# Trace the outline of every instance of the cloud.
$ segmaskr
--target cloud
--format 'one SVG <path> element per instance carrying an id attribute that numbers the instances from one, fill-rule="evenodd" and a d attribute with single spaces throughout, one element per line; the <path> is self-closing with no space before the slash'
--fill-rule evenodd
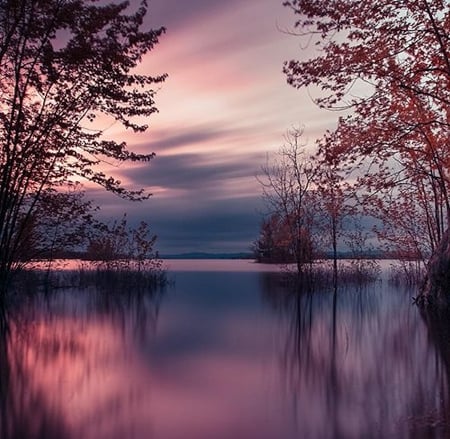
<path id="1" fill-rule="evenodd" d="M 260 155 L 253 155 L 247 154 L 242 157 L 234 156 L 225 158 L 212 155 L 192 153 L 194 154 L 181 154 L 156 157 L 150 166 L 146 164 L 124 170 L 123 174 L 138 186 L 149 187 L 160 187 L 166 189 L 176 189 L 186 191 L 191 191 L 194 196 L 200 192 L 213 190 L 218 196 L 226 184 L 235 179 L 249 178 L 253 179 L 258 170 L 258 165 L 261 159 Z M 239 197 L 238 192 L 232 197 Z"/>
<path id="2" fill-rule="evenodd" d="M 191 22 L 199 19 L 203 20 L 220 13 L 226 5 L 233 5 L 238 6 L 243 0 L 229 0 L 225 2 L 222 0 L 192 0 L 188 1 L 170 0 L 152 0 L 149 4 L 149 13 L 146 21 L 155 26 L 159 26 L 163 25 L 173 31 L 190 25 Z"/>
<path id="3" fill-rule="evenodd" d="M 167 206 L 172 214 L 160 215 L 163 204 L 154 199 L 156 208 L 152 217 L 152 222 L 159 235 L 159 243 L 165 252 L 195 251 L 224 252 L 247 251 L 257 236 L 260 219 L 258 208 L 261 204 L 261 197 L 247 197 L 239 200 L 233 199 L 219 200 L 195 200 L 194 206 L 174 205 Z"/>
<path id="4" fill-rule="evenodd" d="M 174 131 L 166 132 L 168 131 L 161 132 L 157 132 L 158 137 L 159 138 L 152 143 L 151 148 L 161 151 L 168 152 L 177 150 L 189 146 L 202 144 L 207 142 L 216 141 L 224 136 L 225 132 L 218 129 L 214 129 L 203 126 L 201 127 L 193 127 L 188 130 L 178 129 Z"/>
<path id="5" fill-rule="evenodd" d="M 143 202 L 132 202 L 120 199 L 112 194 L 99 190 L 89 190 L 86 196 L 102 206 L 99 215 L 100 219 L 107 222 L 119 218 L 126 212 L 130 225 L 137 225 L 139 221 L 145 221 L 149 223 L 153 232 L 158 235 L 157 248 L 164 254 L 194 251 L 225 252 L 248 251 L 250 245 L 256 239 L 263 209 L 262 199 L 259 194 L 240 198 L 229 198 L 221 199 L 204 197 L 194 191 L 190 191 L 188 196 L 173 199 L 160 197 L 156 195 Z"/>
<path id="6" fill-rule="evenodd" d="M 146 187 L 155 194 L 148 202 L 133 204 L 96 191 L 90 192 L 102 207 L 104 218 L 120 216 L 125 210 L 133 221 L 147 220 L 159 236 L 159 245 L 162 252 L 199 250 L 210 251 L 238 251 L 247 249 L 258 233 L 261 205 L 261 189 L 255 178 L 268 153 L 275 151 L 282 144 L 285 131 L 293 125 L 305 125 L 305 139 L 312 144 L 328 128 L 332 127 L 338 115 L 320 110 L 314 106 L 306 90 L 296 90 L 288 86 L 282 71 L 282 61 L 300 56 L 297 39 L 282 32 L 278 28 L 288 28 L 294 18 L 281 1 L 265 0 L 150 0 L 148 22 L 153 26 L 166 25 L 168 30 L 154 50 L 143 58 L 139 71 L 152 75 L 166 72 L 170 75 L 156 95 L 156 105 L 160 112 L 141 122 L 149 124 L 149 131 L 139 134 L 124 130 L 119 124 L 105 125 L 105 135 L 120 140 L 125 140 L 134 151 L 142 153 L 154 151 L 157 157 L 148 164 L 113 164 L 106 169 L 130 188 Z"/>

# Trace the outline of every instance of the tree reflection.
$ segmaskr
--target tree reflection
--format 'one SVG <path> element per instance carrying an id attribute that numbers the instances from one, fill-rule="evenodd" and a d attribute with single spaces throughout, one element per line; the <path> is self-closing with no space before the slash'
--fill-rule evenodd
<path id="1" fill-rule="evenodd" d="M 415 425 L 426 432 L 426 437 L 431 438 L 450 437 L 450 310 L 447 306 L 442 308 L 436 307 L 420 308 L 421 314 L 428 330 L 429 339 L 436 349 L 436 355 L 435 362 L 437 371 L 436 384 L 436 390 L 437 402 L 435 411 L 424 416 L 418 414 L 415 418 Z"/>
<path id="2" fill-rule="evenodd" d="M 1 351 L 0 356 L 1 382 L 0 386 L 1 396 L 0 404 L 1 408 L 0 437 L 7 439 L 25 438 L 36 439 L 55 439 L 69 436 L 64 420 L 57 410 L 47 410 L 44 392 L 32 389 L 30 378 L 24 369 L 21 356 L 25 353 L 20 348 L 12 349 L 6 332 L 2 331 L 0 345 Z"/>
<path id="3" fill-rule="evenodd" d="M 280 283 L 280 279 L 266 273 L 262 279 L 265 300 L 277 313 L 280 319 L 279 355 L 286 396 L 292 403 L 291 409 L 300 435 L 313 438 L 359 438 L 448 437 L 447 424 L 448 413 L 442 419 L 439 415 L 447 412 L 449 398 L 450 344 L 450 313 L 440 321 L 446 324 L 446 331 L 439 330 L 440 338 L 433 336 L 431 345 L 425 327 L 416 307 L 411 306 L 410 294 L 389 287 L 380 283 L 362 288 L 353 287 L 311 293 Z"/>
<path id="4" fill-rule="evenodd" d="M 151 341 L 156 329 L 157 320 L 163 294 L 163 290 L 110 292 L 96 288 L 88 288 L 83 290 L 70 289 L 24 297 L 22 301 L 9 308 L 7 317 L 4 310 L 0 335 L 0 438 L 5 439 L 25 438 L 29 439 L 78 438 L 122 438 L 129 434 L 132 415 L 150 392 L 147 365 L 139 363 L 136 346 Z M 142 370 L 138 378 L 132 375 L 136 369 Z"/>

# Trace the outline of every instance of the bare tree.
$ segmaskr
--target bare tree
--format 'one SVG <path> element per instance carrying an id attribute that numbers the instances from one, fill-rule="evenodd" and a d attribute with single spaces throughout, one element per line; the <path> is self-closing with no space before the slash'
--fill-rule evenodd
<path id="1" fill-rule="evenodd" d="M 313 227 L 314 197 L 313 184 L 316 171 L 311 157 L 306 154 L 305 145 L 300 142 L 304 131 L 295 127 L 286 133 L 284 145 L 280 148 L 277 155 L 273 159 L 268 159 L 266 164 L 262 168 L 262 175 L 257 178 L 263 188 L 263 196 L 266 202 L 270 215 L 278 216 L 278 221 L 285 229 L 283 236 L 287 237 L 289 252 L 300 274 L 303 270 L 305 263 L 310 263 L 313 258 L 312 237 Z"/>

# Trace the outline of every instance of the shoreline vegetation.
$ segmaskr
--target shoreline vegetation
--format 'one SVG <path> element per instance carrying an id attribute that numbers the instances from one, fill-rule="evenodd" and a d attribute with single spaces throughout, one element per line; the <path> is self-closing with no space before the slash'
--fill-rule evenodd
<path id="1" fill-rule="evenodd" d="M 161 259 L 150 259 L 138 262 L 124 259 L 119 259 L 108 262 L 78 259 L 59 259 L 51 261 L 45 260 L 34 261 L 25 268 L 19 270 L 14 277 L 11 285 L 10 292 L 25 291 L 32 293 L 43 290 L 48 291 L 69 288 L 79 288 L 83 289 L 93 287 L 113 293 L 125 292 L 129 293 L 133 291 L 137 293 L 152 292 L 165 287 L 168 283 L 167 272 Z"/>
<path id="2" fill-rule="evenodd" d="M 196 253 L 194 258 L 190 254 L 163 256 L 139 262 L 125 259 L 115 259 L 108 262 L 77 257 L 48 260 L 44 259 L 34 261 L 17 273 L 18 283 L 22 283 L 21 278 L 34 279 L 38 284 L 47 288 L 84 287 L 91 285 L 119 288 L 134 288 L 141 289 L 166 286 L 169 282 L 168 275 L 172 271 L 169 267 L 171 262 L 178 262 L 182 265 L 176 265 L 174 271 L 180 266 L 185 269 L 198 271 L 216 269 L 220 271 L 228 267 L 227 262 L 234 264 L 246 261 L 252 265 L 246 265 L 244 269 L 263 271 L 268 267 L 276 267 L 275 272 L 279 274 L 286 280 L 300 287 L 304 286 L 311 290 L 316 290 L 334 285 L 334 258 L 319 258 L 304 266 L 302 272 L 298 272 L 295 262 L 276 262 L 258 261 L 254 256 L 247 254 L 243 257 L 236 257 L 236 254 L 210 254 Z M 390 257 L 347 257 L 343 256 L 337 260 L 337 286 L 353 284 L 367 284 L 383 278 L 395 284 L 416 287 L 423 282 L 425 267 L 420 260 L 402 260 Z M 187 262 L 186 267 L 183 261 Z"/>

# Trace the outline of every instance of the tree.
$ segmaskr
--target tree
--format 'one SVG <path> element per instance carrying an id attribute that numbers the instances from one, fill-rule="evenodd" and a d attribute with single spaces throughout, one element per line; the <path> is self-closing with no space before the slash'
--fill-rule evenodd
<path id="1" fill-rule="evenodd" d="M 349 197 L 348 191 L 343 185 L 344 180 L 339 169 L 336 164 L 331 164 L 324 158 L 317 155 L 318 162 L 316 164 L 317 171 L 315 179 L 317 184 L 319 219 L 319 226 L 323 234 L 329 237 L 331 244 L 333 264 L 333 286 L 337 289 L 338 269 L 338 240 L 342 232 L 342 224 L 344 217 L 351 214 L 352 209 L 346 202 Z"/>
<path id="2" fill-rule="evenodd" d="M 281 263 L 287 260 L 288 258 L 285 252 L 285 248 L 281 244 L 285 240 L 279 237 L 279 233 L 282 228 L 280 222 L 280 216 L 273 214 L 262 220 L 258 239 L 255 242 L 253 246 L 254 255 L 258 262 Z"/>
<path id="3" fill-rule="evenodd" d="M 304 228 L 298 237 L 293 238 L 292 233 L 292 219 L 277 213 L 271 213 L 268 217 L 263 219 L 260 229 L 259 237 L 255 243 L 254 248 L 255 256 L 258 262 L 269 263 L 296 263 L 298 259 L 304 263 L 311 262 L 313 257 L 313 245 L 310 231 Z M 302 253 L 300 257 L 294 251 L 296 247 L 300 247 Z M 296 241 L 296 246 L 292 244 Z"/>
<path id="4" fill-rule="evenodd" d="M 374 229 L 379 239 L 384 245 L 386 251 L 401 260 L 416 260 L 421 264 L 425 264 L 435 250 L 438 243 L 442 238 L 444 231 L 445 223 L 444 219 L 445 215 L 439 200 L 435 199 L 429 185 L 425 185 L 424 181 L 415 179 L 395 188 L 381 189 L 370 197 L 370 203 L 366 203 L 366 211 L 381 222 L 380 226 Z"/>
<path id="5" fill-rule="evenodd" d="M 0 283 L 6 285 L 17 254 L 33 216 L 37 204 L 45 191 L 62 186 L 66 183 L 81 178 L 93 182 L 123 197 L 136 200 L 150 196 L 141 190 L 127 190 L 118 180 L 103 172 L 100 165 L 104 162 L 147 161 L 153 158 L 153 153 L 136 153 L 129 150 L 126 143 L 107 138 L 96 119 L 120 122 L 127 129 L 140 133 L 148 127 L 142 121 L 156 111 L 154 100 L 155 92 L 152 87 L 164 81 L 167 75 L 151 76 L 136 73 L 135 68 L 141 60 L 157 43 L 165 28 L 141 30 L 147 10 L 146 0 L 142 0 L 135 12 L 127 14 L 128 2 L 106 4 L 96 0 L 4 0 L 0 5 Z"/>
<path id="6" fill-rule="evenodd" d="M 294 32 L 315 47 L 317 55 L 307 60 L 286 62 L 284 68 L 289 83 L 295 87 L 316 87 L 321 91 L 316 103 L 325 108 L 352 110 L 350 114 L 340 119 L 336 131 L 326 133 L 321 142 L 321 150 L 330 162 L 346 163 L 360 171 L 359 183 L 361 188 L 366 187 L 366 202 L 376 203 L 373 193 L 380 194 L 387 189 L 401 200 L 403 195 L 399 189 L 408 185 L 412 195 L 415 188 L 422 188 L 415 198 L 422 207 L 418 221 L 425 221 L 435 242 L 432 246 L 434 254 L 429 263 L 430 292 L 446 300 L 450 281 L 450 238 L 448 230 L 450 217 L 449 186 L 450 149 L 448 143 L 450 136 L 450 6 L 448 2 L 439 0 L 360 2 L 352 0 L 292 0 L 284 3 L 297 17 Z"/>
<path id="7" fill-rule="evenodd" d="M 158 276 L 158 273 L 162 271 L 162 262 L 159 258 L 158 253 L 154 251 L 154 246 L 157 236 L 151 233 L 149 225 L 145 222 L 141 221 L 137 227 L 130 227 L 125 213 L 120 221 L 115 221 L 112 225 L 102 224 L 96 228 L 96 232 L 89 237 L 89 242 L 86 253 L 86 258 L 94 262 L 98 269 L 108 272 L 118 272 L 145 273 Z"/>
<path id="8" fill-rule="evenodd" d="M 85 200 L 85 193 L 79 184 L 66 186 L 64 191 L 52 188 L 44 190 L 41 194 L 28 221 L 18 248 L 16 252 L 15 266 L 19 267 L 23 264 L 27 264 L 30 260 L 46 258 L 50 263 L 56 257 L 63 257 L 71 252 L 80 252 L 84 250 L 90 237 L 102 225 L 93 217 L 98 208 L 93 205 L 91 200 Z M 30 202 L 34 202 L 34 194 L 30 194 Z"/>
<path id="9" fill-rule="evenodd" d="M 313 258 L 312 237 L 314 210 L 314 196 L 313 185 L 315 170 L 312 158 L 306 156 L 305 147 L 301 142 L 302 130 L 295 128 L 288 131 L 285 137 L 285 143 L 280 149 L 277 155 L 262 168 L 262 176 L 258 178 L 263 188 L 263 194 L 269 210 L 269 220 L 268 225 L 274 225 L 274 220 L 279 226 L 278 237 L 282 236 L 286 244 L 284 254 L 290 255 L 288 262 L 294 262 L 300 274 L 303 270 L 304 265 L 311 262 Z M 278 248 L 283 247 L 278 239 Z"/>

